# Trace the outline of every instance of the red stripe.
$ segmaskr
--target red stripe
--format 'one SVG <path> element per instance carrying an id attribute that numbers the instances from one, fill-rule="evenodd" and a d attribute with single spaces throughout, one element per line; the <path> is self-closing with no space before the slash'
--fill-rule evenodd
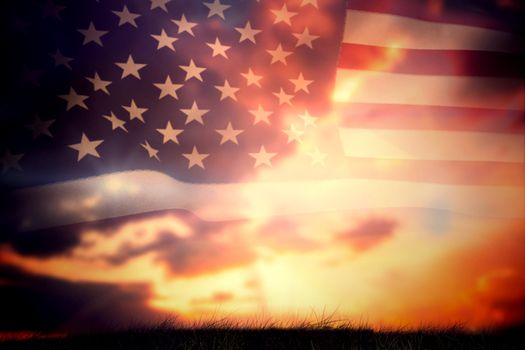
<path id="1" fill-rule="evenodd" d="M 521 133 L 525 132 L 525 113 L 521 111 L 508 111 L 474 108 L 405 105 L 375 104 L 342 104 L 335 105 L 338 114 L 342 117 L 340 125 L 344 127 L 391 129 L 415 129 L 438 130 L 475 131 L 484 132 Z"/>
<path id="2" fill-rule="evenodd" d="M 447 3 L 441 0 L 413 1 L 401 0 L 347 0 L 347 9 L 384 13 L 408 17 L 429 21 L 482 27 L 509 32 L 516 32 L 516 27 L 519 26 L 520 19 L 519 14 L 522 13 L 511 7 L 507 8 L 494 6 L 488 9 L 469 5 L 465 2 L 457 1 L 451 3 Z"/>
<path id="3" fill-rule="evenodd" d="M 381 71 L 410 74 L 435 75 L 485 76 L 490 77 L 514 77 L 519 78 L 523 76 L 522 69 L 523 56 L 508 53 L 481 51 L 449 50 L 427 50 L 392 48 L 354 44 L 342 43 L 339 64 L 340 68 Z"/>

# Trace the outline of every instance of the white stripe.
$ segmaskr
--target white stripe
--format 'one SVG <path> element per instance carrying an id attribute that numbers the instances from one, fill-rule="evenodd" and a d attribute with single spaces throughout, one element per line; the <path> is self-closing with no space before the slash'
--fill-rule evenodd
<path id="1" fill-rule="evenodd" d="M 217 184 L 193 184 L 181 182 L 161 173 L 152 171 L 131 171 L 20 190 L 17 194 L 13 212 L 21 230 L 26 231 L 161 210 L 186 209 L 205 220 L 216 221 L 324 212 L 399 207 L 432 208 L 488 217 L 522 217 L 524 212 L 523 199 L 523 189 L 519 187 L 456 186 L 407 182 L 358 179 L 344 179 L 317 181 Z"/>
<path id="2" fill-rule="evenodd" d="M 525 137 L 520 134 L 510 134 L 455 131 L 419 130 L 393 130 L 371 129 L 341 128 L 339 132 L 345 156 L 370 158 L 412 160 L 436 160 L 504 162 L 523 163 L 525 159 Z"/>
<path id="3" fill-rule="evenodd" d="M 439 23 L 420 20 L 394 15 L 363 11 L 347 10 L 343 42 L 347 43 L 367 45 L 413 49 L 462 50 L 473 50 L 523 53 L 523 43 L 511 34 L 490 29 L 454 24 Z"/>
<path id="4" fill-rule="evenodd" d="M 523 87 L 523 81 L 518 79 L 452 76 L 438 76 L 416 75 L 344 69 L 337 69 L 335 86 L 333 98 L 336 102 L 357 103 L 373 103 L 423 105 L 483 108 L 513 110 L 524 110 Z"/>

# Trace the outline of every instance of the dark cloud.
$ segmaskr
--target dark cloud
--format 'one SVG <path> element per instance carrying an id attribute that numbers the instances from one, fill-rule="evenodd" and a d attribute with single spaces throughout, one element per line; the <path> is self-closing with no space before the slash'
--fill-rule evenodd
<path id="1" fill-rule="evenodd" d="M 149 290 L 147 286 L 142 284 L 137 284 L 122 286 L 104 283 L 77 283 L 59 279 L 31 274 L 12 266 L 4 265 L 0 267 L 0 278 L 4 283 L 0 284 L 0 331 L 83 331 L 100 330 L 115 327 L 124 327 L 139 323 L 154 322 L 160 317 L 159 313 L 149 309 L 146 303 L 149 296 Z"/>
<path id="2" fill-rule="evenodd" d="M 393 236 L 395 230 L 398 226 L 398 222 L 393 219 L 372 217 L 360 222 L 358 225 L 337 236 L 338 240 L 348 243 L 354 250 L 362 252 L 370 249 L 374 247 Z"/>

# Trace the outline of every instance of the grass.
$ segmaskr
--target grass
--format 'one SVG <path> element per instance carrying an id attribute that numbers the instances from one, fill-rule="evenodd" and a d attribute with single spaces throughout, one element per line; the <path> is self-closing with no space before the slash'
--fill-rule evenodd
<path id="1" fill-rule="evenodd" d="M 380 350 L 397 349 L 415 350 L 420 349 L 460 350 L 465 349 L 511 349 L 520 350 L 525 349 L 525 327 L 521 326 L 502 330 L 473 333 L 465 331 L 460 327 L 452 327 L 448 329 L 440 329 L 424 327 L 418 330 L 373 330 L 364 326 L 356 326 L 324 319 L 319 322 L 308 323 L 304 322 L 292 325 L 277 324 L 269 321 L 242 325 L 226 320 L 194 324 L 190 327 L 181 326 L 172 320 L 168 320 L 153 327 L 145 327 L 137 326 L 129 329 L 115 330 L 95 333 L 73 334 L 57 338 L 40 338 L 36 337 L 23 340 L 0 342 L 0 349 L 36 349 L 40 350 L 93 349 L 131 350 L 138 349 L 169 349 L 192 350 L 209 349 L 213 350 L 226 349 L 264 349 L 279 350 L 310 349 L 308 350 L 325 349 L 376 349 Z"/>

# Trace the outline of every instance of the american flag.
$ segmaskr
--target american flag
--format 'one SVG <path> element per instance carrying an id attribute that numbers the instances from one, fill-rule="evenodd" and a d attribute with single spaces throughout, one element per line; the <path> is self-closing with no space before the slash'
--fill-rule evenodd
<path id="1" fill-rule="evenodd" d="M 482 216 L 510 217 L 523 216 L 524 111 L 522 70 L 523 46 L 519 33 L 519 15 L 505 4 L 431 1 L 249 0 L 168 0 L 86 1 L 57 2 L 26 1 L 9 4 L 11 45 L 9 85 L 2 103 L 2 183 L 10 195 L 10 215 L 5 215 L 18 230 L 26 231 L 171 209 L 186 209 L 206 220 L 229 220 L 265 216 L 390 207 L 432 208 Z"/>

